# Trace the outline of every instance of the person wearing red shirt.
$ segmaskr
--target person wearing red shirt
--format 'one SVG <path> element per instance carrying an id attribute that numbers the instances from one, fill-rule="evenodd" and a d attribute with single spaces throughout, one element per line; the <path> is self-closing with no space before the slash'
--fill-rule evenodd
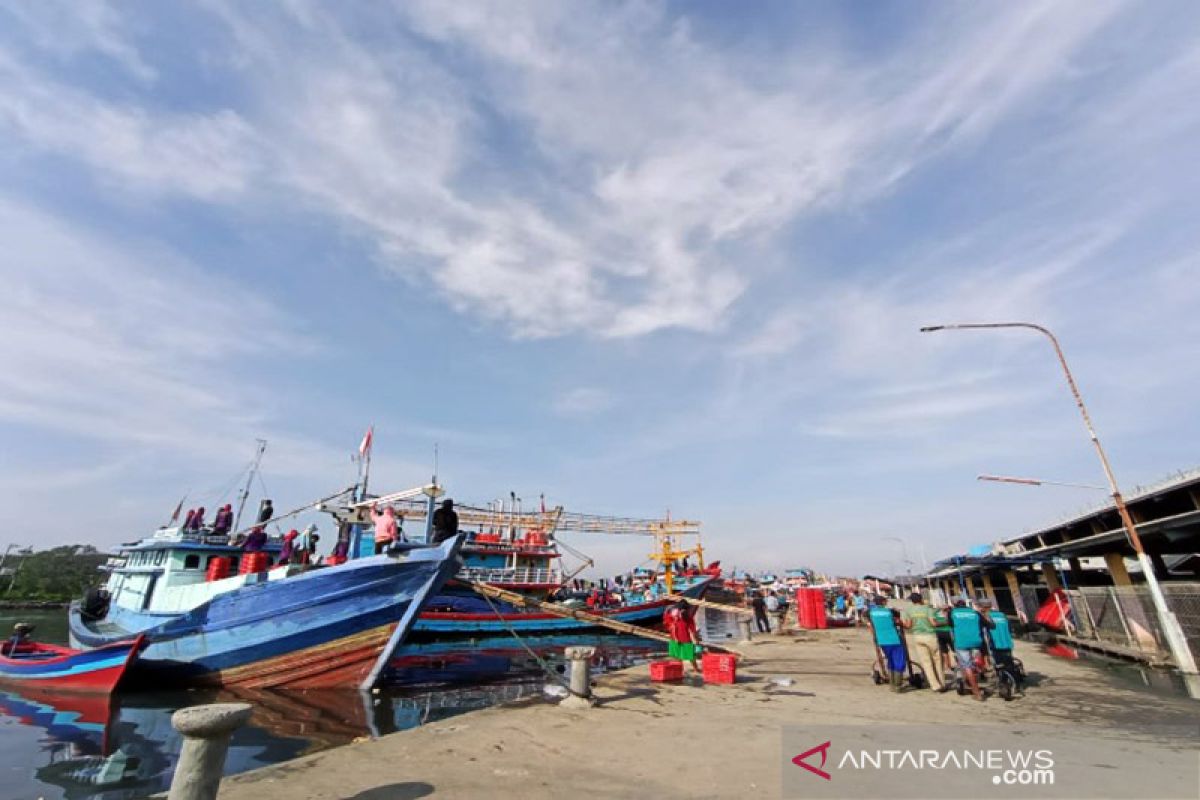
<path id="1" fill-rule="evenodd" d="M 670 657 L 683 661 L 690 661 L 694 671 L 699 671 L 696 654 L 699 637 L 694 619 L 694 612 L 686 600 L 681 599 L 664 613 L 664 624 L 670 638 L 668 653 Z"/>

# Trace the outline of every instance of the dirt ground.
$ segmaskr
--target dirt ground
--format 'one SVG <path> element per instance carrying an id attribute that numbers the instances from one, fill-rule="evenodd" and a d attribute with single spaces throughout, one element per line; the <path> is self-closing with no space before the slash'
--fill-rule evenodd
<path id="1" fill-rule="evenodd" d="M 1198 702 L 1117 687 L 1094 668 L 1047 655 L 1030 646 L 1017 646 L 1032 680 L 1026 696 L 1007 703 L 995 697 L 981 704 L 969 697 L 912 690 L 897 694 L 870 681 L 871 648 L 866 630 L 849 629 L 766 636 L 745 647 L 737 685 L 651 684 L 646 666 L 600 676 L 596 685 L 597 707 L 572 712 L 540 700 L 496 707 L 228 778 L 222 783 L 222 800 L 346 798 L 373 800 L 426 797 L 557 798 L 572 795 L 592 798 L 779 797 L 787 760 L 781 737 L 783 726 L 862 725 L 864 730 L 881 723 L 932 724 L 939 726 L 994 725 L 998 742 L 1036 725 L 1064 726 L 1064 734 L 1086 749 L 1089 738 L 1133 736 L 1152 725 L 1174 724 L 1196 726 Z"/>

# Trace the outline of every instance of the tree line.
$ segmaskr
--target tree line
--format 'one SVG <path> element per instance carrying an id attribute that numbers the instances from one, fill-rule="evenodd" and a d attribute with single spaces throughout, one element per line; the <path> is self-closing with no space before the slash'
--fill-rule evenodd
<path id="1" fill-rule="evenodd" d="M 108 555 L 89 545 L 58 546 L 35 553 L 10 553 L 5 560 L 0 575 L 0 600 L 8 602 L 17 601 L 67 601 L 78 598 L 89 588 L 102 582 L 104 578 L 97 568 L 108 560 Z"/>

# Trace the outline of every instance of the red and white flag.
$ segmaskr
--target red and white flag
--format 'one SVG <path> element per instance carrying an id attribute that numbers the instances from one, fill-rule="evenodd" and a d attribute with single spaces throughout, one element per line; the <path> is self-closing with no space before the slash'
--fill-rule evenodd
<path id="1" fill-rule="evenodd" d="M 365 458 L 371 448 L 373 440 L 373 425 L 367 429 L 361 442 L 358 450 L 360 458 Z"/>
<path id="2" fill-rule="evenodd" d="M 179 518 L 181 514 L 183 505 L 187 496 L 186 494 L 181 499 L 172 514 L 168 524 L 176 522 Z"/>

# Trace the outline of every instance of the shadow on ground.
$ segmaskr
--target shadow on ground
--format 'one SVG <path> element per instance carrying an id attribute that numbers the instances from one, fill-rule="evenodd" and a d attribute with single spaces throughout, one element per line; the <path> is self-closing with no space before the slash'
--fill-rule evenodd
<path id="1" fill-rule="evenodd" d="M 404 782 L 375 787 L 347 797 L 345 800 L 413 800 L 431 795 L 434 791 L 434 786 L 424 782 Z"/>

